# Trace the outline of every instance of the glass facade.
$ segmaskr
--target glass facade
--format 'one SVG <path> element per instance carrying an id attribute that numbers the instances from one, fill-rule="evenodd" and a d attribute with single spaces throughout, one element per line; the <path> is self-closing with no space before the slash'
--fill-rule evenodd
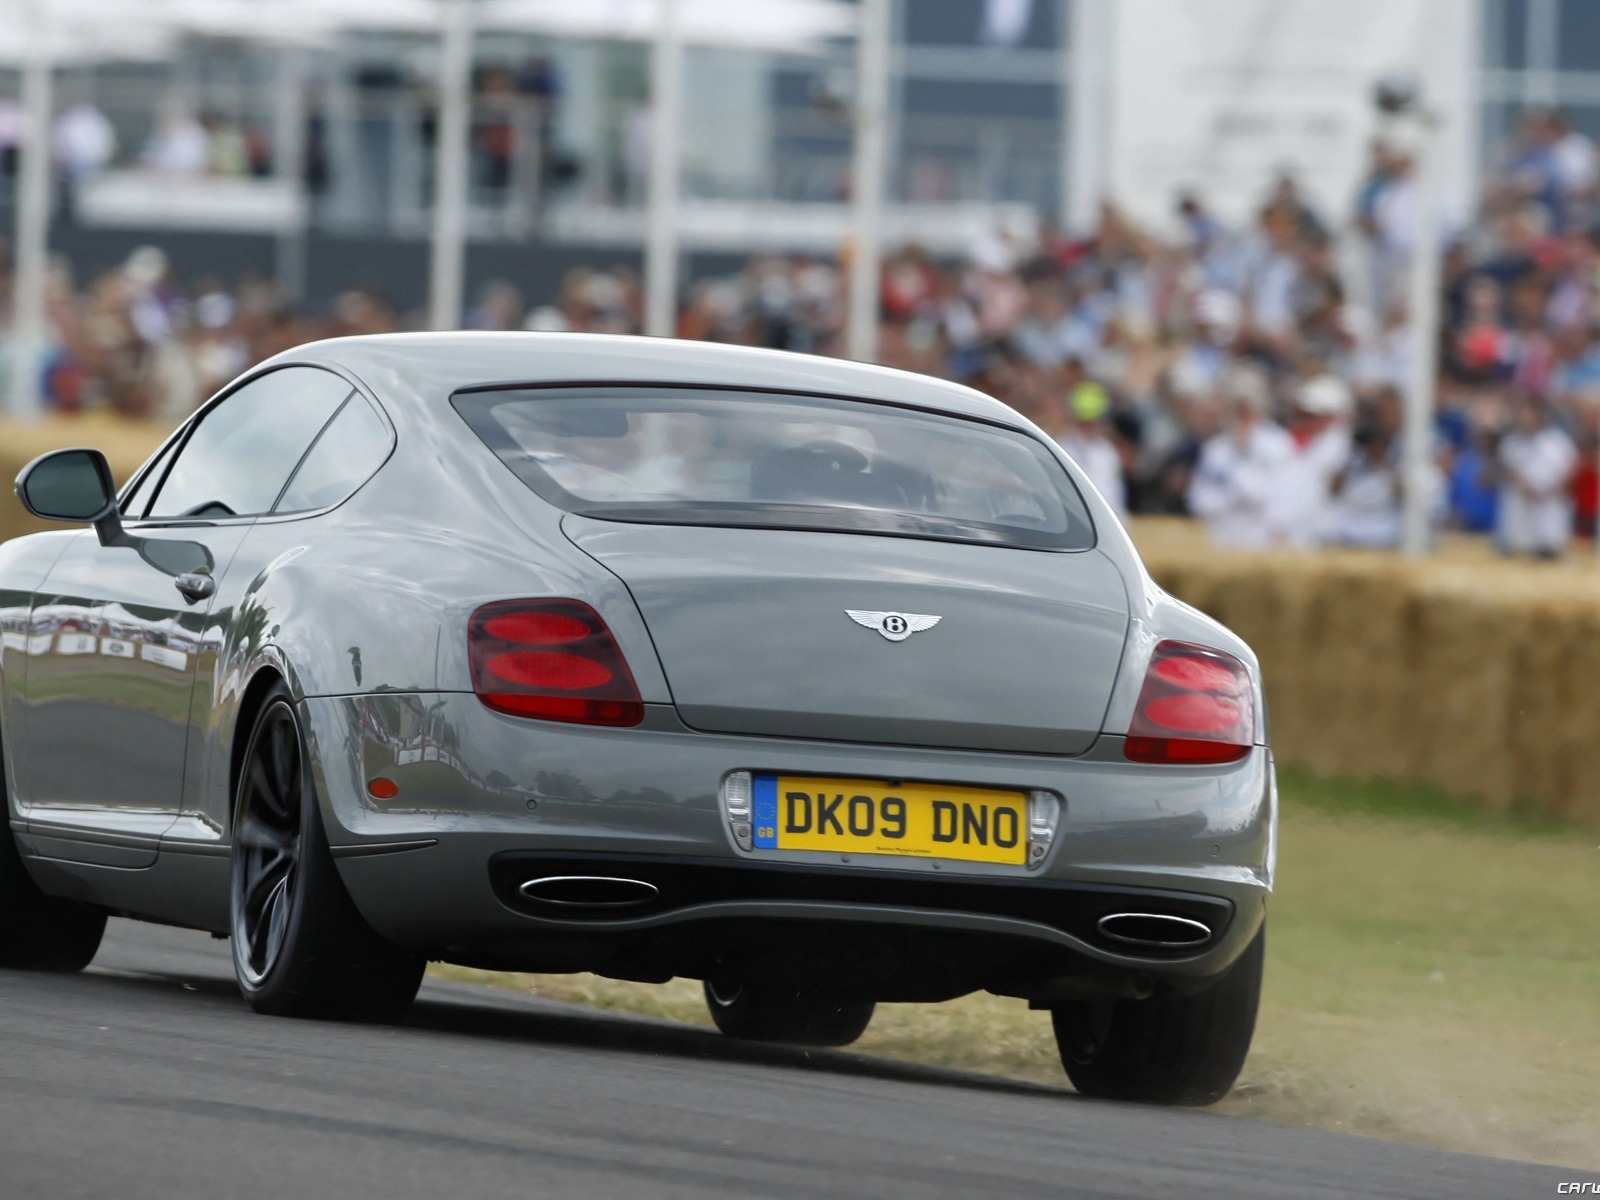
<path id="1" fill-rule="evenodd" d="M 892 197 L 907 203 L 1024 202 L 1052 215 L 1059 208 L 1059 179 L 1065 103 L 1060 56 L 1069 0 L 993 4 L 988 0 L 901 1 L 897 6 L 892 105 L 894 157 L 888 178 Z M 849 176 L 850 130 L 841 108 L 850 88 L 849 48 L 829 62 L 780 63 L 772 76 L 774 200 L 842 198 Z"/>
<path id="2" fill-rule="evenodd" d="M 1481 143 L 1486 164 L 1491 162 L 1515 127 L 1518 113 L 1528 107 L 1559 107 L 1565 111 L 1574 127 L 1592 137 L 1600 137 L 1600 4 L 1592 0 L 1483 0 Z"/>

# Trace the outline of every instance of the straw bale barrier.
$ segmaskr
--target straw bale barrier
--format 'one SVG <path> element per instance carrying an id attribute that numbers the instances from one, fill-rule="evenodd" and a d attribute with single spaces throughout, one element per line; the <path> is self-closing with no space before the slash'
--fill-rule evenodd
<path id="1" fill-rule="evenodd" d="M 1385 553 L 1349 551 L 1260 555 L 1217 551 L 1186 521 L 1135 521 L 1133 531 L 1153 575 L 1169 591 L 1224 622 L 1250 642 L 1261 658 L 1274 746 L 1280 761 L 1301 764 L 1321 774 L 1423 782 L 1503 808 L 1515 803 L 1535 814 L 1600 825 L 1600 573 L 1589 556 L 1551 564 L 1500 561 L 1478 543 L 1453 545 L 1425 563 L 1411 563 Z"/>
<path id="2" fill-rule="evenodd" d="M 1187 521 L 1138 518 L 1131 528 L 1154 577 L 1175 595 L 1218 618 L 1251 642 L 1261 659 L 1278 759 L 1325 774 L 1423 782 L 1500 806 L 1521 802 L 1537 813 L 1600 825 L 1600 572 L 1589 560 L 1544 564 L 1501 562 L 1479 544 L 1456 544 L 1424 563 L 1408 563 L 1388 554 L 1338 551 L 1260 555 L 1218 551 Z M 8 483 L 33 456 L 63 445 L 89 445 L 105 451 L 121 481 L 161 442 L 164 427 L 93 415 L 23 426 L 0 424 L 0 539 L 46 527 L 24 513 Z"/>
<path id="3" fill-rule="evenodd" d="M 31 517 L 16 499 L 11 485 L 22 467 L 34 458 L 53 449 L 84 446 L 97 448 L 105 452 L 120 486 L 157 447 L 171 428 L 157 423 L 122 419 L 98 411 L 78 418 L 53 418 L 33 423 L 0 422 L 0 540 L 53 527 L 63 528 Z"/>

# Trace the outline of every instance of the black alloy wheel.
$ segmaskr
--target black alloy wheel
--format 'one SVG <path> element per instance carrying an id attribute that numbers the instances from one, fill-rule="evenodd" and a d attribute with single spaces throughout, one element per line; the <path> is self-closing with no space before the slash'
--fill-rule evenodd
<path id="1" fill-rule="evenodd" d="M 299 881 L 298 867 L 301 854 L 302 771 L 298 732 L 291 707 L 280 701 L 269 705 L 258 723 L 244 762 L 234 840 L 232 931 L 236 966 L 242 981 L 258 988 L 280 960 Z"/>
<path id="2" fill-rule="evenodd" d="M 279 683 L 266 698 L 250 732 L 237 786 L 232 861 L 230 920 L 236 976 L 244 998 L 259 1012 L 283 1016 L 380 1021 L 395 1020 L 408 1008 L 418 991 L 426 957 L 386 941 L 365 922 L 342 883 L 329 850 L 298 716 L 289 691 Z"/>
<path id="3" fill-rule="evenodd" d="M 0 825 L 0 968 L 66 972 L 81 971 L 93 960 L 101 941 L 106 921 L 106 912 L 78 902 L 45 894 L 28 874 L 8 826 Z M 4 752 L 0 746 L 0 800 L 6 799 Z M 9 801 L 0 807 L 0 813 L 10 818 Z"/>

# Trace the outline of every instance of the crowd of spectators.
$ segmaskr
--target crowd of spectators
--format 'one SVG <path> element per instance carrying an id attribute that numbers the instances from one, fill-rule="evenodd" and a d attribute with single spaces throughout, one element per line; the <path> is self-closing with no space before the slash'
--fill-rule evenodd
<path id="1" fill-rule="evenodd" d="M 47 279 L 46 310 L 50 341 L 41 374 L 46 406 L 53 412 L 69 414 L 100 408 L 174 425 L 242 370 L 282 350 L 321 337 L 396 331 L 400 326 L 389 303 L 375 293 L 357 288 L 340 294 L 323 314 L 301 313 L 285 302 L 279 283 L 259 276 L 230 285 L 216 279 L 198 279 L 186 288 L 174 277 L 166 254 L 154 246 L 137 248 L 122 265 L 77 287 L 64 264 L 55 263 Z M 9 320 L 4 308 L 11 294 L 5 252 L 0 244 L 0 392 L 10 379 Z"/>
<path id="2" fill-rule="evenodd" d="M 264 177 L 273 170 L 271 142 L 267 131 L 260 125 L 209 112 L 197 114 L 183 104 L 167 103 L 157 114 L 151 134 L 141 145 L 120 145 L 116 127 L 103 110 L 87 100 L 77 99 L 61 108 L 50 131 L 53 155 L 64 178 L 72 183 L 88 179 L 114 166 L 137 166 L 169 176 Z M 26 120 L 18 103 L 8 97 L 0 97 L 0 176 L 15 174 L 16 152 Z"/>
<path id="3" fill-rule="evenodd" d="M 1404 288 L 1418 203 L 1410 148 L 1400 136 L 1375 143 L 1370 172 L 1341 231 L 1308 203 L 1288 174 L 1271 184 L 1249 228 L 1227 228 L 1195 194 L 1178 201 L 1179 238 L 1158 239 L 1107 205 L 1087 236 L 988 237 L 959 262 L 938 261 L 911 245 L 887 257 L 881 281 L 881 362 L 969 383 L 1026 414 L 1062 443 L 1121 512 L 1196 515 L 1219 542 L 1247 547 L 1398 544 L 1404 488 L 1400 466 L 1401 399 L 1410 371 Z M 1453 240 L 1445 258 L 1434 470 L 1425 499 L 1435 526 L 1492 534 L 1505 552 L 1559 555 L 1574 534 L 1594 536 L 1600 431 L 1600 233 L 1595 146 L 1554 113 L 1530 112 L 1488 180 L 1480 219 Z M 49 307 L 56 340 L 46 379 L 51 405 L 65 411 L 100 405 L 174 421 L 246 365 L 309 337 L 390 330 L 416 323 L 368 291 L 349 290 L 316 316 L 292 311 L 269 280 L 177 286 L 160 251 L 146 248 L 80 289 L 58 270 Z M 827 354 L 842 352 L 845 262 L 821 258 L 758 255 L 732 276 L 693 281 L 681 305 L 678 335 Z M 554 296 L 526 298 L 512 280 L 485 285 L 464 317 L 469 328 L 635 332 L 643 309 L 637 271 L 624 267 L 572 270 Z"/>

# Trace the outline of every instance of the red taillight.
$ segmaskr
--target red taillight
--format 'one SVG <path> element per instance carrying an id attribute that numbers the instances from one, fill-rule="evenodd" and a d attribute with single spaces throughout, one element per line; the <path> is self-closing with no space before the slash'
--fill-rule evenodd
<path id="1" fill-rule="evenodd" d="M 510 651 L 490 654 L 484 666 L 495 683 L 562 693 L 591 690 L 602 687 L 613 679 L 612 673 L 605 664 L 571 653 L 542 651 Z"/>
<path id="2" fill-rule="evenodd" d="M 1248 670 L 1239 660 L 1223 652 L 1185 643 L 1165 640 L 1155 648 L 1125 744 L 1125 758 L 1135 762 L 1200 765 L 1233 762 L 1247 755 L 1253 740 L 1253 698 Z"/>
<path id="3" fill-rule="evenodd" d="M 590 626 L 585 620 L 560 612 L 530 611 L 515 610 L 488 618 L 484 623 L 484 631 L 494 638 L 519 645 L 558 645 L 580 640 L 591 634 Z"/>
<path id="4" fill-rule="evenodd" d="M 643 718 L 643 705 L 622 653 L 602 619 L 589 605 L 572 599 L 503 601 L 476 609 L 469 622 L 469 654 L 474 691 L 487 707 L 513 715 L 575 723 L 621 726 L 637 725 Z"/>

